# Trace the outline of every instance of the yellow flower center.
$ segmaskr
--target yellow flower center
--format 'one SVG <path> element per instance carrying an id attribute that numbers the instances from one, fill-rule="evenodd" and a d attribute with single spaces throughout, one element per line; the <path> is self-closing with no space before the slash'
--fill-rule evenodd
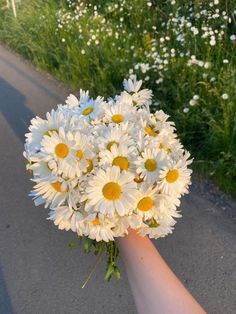
<path id="1" fill-rule="evenodd" d="M 111 151 L 111 147 L 114 145 L 120 146 L 119 145 L 119 143 L 115 141 L 112 141 L 108 143 L 106 147 L 109 151 Z"/>
<path id="2" fill-rule="evenodd" d="M 179 173 L 177 169 L 171 169 L 173 170 L 169 170 L 166 176 L 166 180 L 168 183 L 172 183 L 176 182 L 179 177 Z"/>
<path id="3" fill-rule="evenodd" d="M 164 148 L 163 144 L 161 143 L 160 142 L 159 148 L 162 149 Z"/>
<path id="4" fill-rule="evenodd" d="M 86 171 L 86 172 L 83 173 L 85 174 L 90 173 L 93 169 L 94 168 L 93 161 L 91 159 L 87 159 L 88 165 Z"/>
<path id="5" fill-rule="evenodd" d="M 51 185 L 56 191 L 57 192 L 59 193 L 62 192 L 61 189 L 61 185 L 62 183 L 58 181 L 57 181 L 53 183 L 51 183 Z"/>
<path id="6" fill-rule="evenodd" d="M 106 184 L 105 184 L 102 191 L 105 198 L 111 201 L 113 201 L 120 198 L 122 192 L 121 189 L 120 185 L 114 182 L 110 182 Z"/>
<path id="7" fill-rule="evenodd" d="M 157 136 L 156 132 L 150 127 L 148 127 L 148 126 L 144 128 L 145 132 L 150 136 L 155 137 Z"/>
<path id="8" fill-rule="evenodd" d="M 142 175 L 139 174 L 138 176 L 134 178 L 134 180 L 136 183 L 140 183 L 143 182 L 144 178 L 140 176 Z"/>
<path id="9" fill-rule="evenodd" d="M 146 160 L 144 165 L 146 169 L 150 172 L 151 172 L 155 171 L 157 167 L 157 163 L 155 159 L 148 159 Z"/>
<path id="10" fill-rule="evenodd" d="M 88 108 L 84 109 L 82 114 L 86 116 L 93 112 L 94 108 L 95 107 L 86 107 Z"/>
<path id="11" fill-rule="evenodd" d="M 55 150 L 55 154 L 58 156 L 56 157 L 62 158 L 66 158 L 69 152 L 69 149 L 67 145 L 63 143 L 60 143 L 56 145 Z"/>
<path id="12" fill-rule="evenodd" d="M 138 202 L 137 208 L 141 211 L 149 211 L 153 206 L 153 200 L 149 197 L 148 196 L 143 198 Z"/>
<path id="13" fill-rule="evenodd" d="M 116 114 L 112 116 L 112 121 L 115 123 L 119 123 L 123 122 L 124 118 L 123 115 L 119 114 Z"/>
<path id="14" fill-rule="evenodd" d="M 167 153 L 170 153 L 171 151 L 172 150 L 168 147 L 166 150 Z"/>
<path id="15" fill-rule="evenodd" d="M 100 225 L 100 221 L 98 217 L 97 217 L 92 221 L 93 225 Z"/>
<path id="16" fill-rule="evenodd" d="M 84 155 L 82 150 L 77 150 L 76 153 L 76 157 L 79 159 L 77 160 L 81 160 L 83 158 L 83 154 Z"/>
<path id="17" fill-rule="evenodd" d="M 127 158 L 122 156 L 119 156 L 115 158 L 114 159 L 112 163 L 113 166 L 117 166 L 120 167 L 121 170 L 128 170 L 129 166 L 129 162 Z"/>

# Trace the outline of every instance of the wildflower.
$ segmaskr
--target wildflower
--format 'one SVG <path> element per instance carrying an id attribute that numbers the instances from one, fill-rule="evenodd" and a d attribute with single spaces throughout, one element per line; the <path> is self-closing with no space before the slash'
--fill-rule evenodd
<path id="1" fill-rule="evenodd" d="M 229 97 L 227 93 L 223 93 L 225 94 L 222 94 L 221 98 L 225 100 L 227 100 Z"/>

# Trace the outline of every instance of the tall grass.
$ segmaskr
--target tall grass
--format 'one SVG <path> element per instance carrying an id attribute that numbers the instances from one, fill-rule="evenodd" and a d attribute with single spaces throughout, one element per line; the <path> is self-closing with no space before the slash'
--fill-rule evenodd
<path id="1" fill-rule="evenodd" d="M 25 0 L 17 7 L 18 17 L 14 19 L 10 10 L 0 10 L 0 40 L 41 68 L 50 72 L 75 90 L 80 88 L 92 90 L 92 94 L 113 95 L 120 90 L 122 79 L 130 74 L 136 74 L 143 79 L 145 86 L 152 89 L 156 100 L 153 109 L 161 108 L 170 114 L 172 119 L 176 122 L 178 132 L 183 142 L 195 157 L 195 167 L 206 175 L 211 177 L 226 191 L 236 195 L 236 53 L 236 21 L 236 5 L 233 0 L 193 1 L 184 2 L 179 0 L 171 1 L 122 0 L 118 1 L 61 1 Z M 0 8 L 5 2 L 0 0 Z"/>

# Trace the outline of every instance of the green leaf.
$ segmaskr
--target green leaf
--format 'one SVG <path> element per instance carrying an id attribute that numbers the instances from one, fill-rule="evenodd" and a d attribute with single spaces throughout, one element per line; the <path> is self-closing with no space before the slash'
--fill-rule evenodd
<path id="1" fill-rule="evenodd" d="M 148 225 L 149 225 L 150 228 L 156 228 L 160 226 L 159 222 L 158 224 L 157 221 L 154 219 L 156 218 L 152 218 Z"/>
<path id="2" fill-rule="evenodd" d="M 71 242 L 68 244 L 69 248 L 75 248 L 77 244 L 75 242 Z"/>
<path id="3" fill-rule="evenodd" d="M 86 253 L 90 253 L 93 242 L 91 239 L 87 238 L 85 238 L 84 248 Z"/>
<path id="4" fill-rule="evenodd" d="M 114 267 L 113 264 L 108 264 L 108 265 L 104 278 L 107 282 L 108 281 L 110 280 L 112 275 L 114 271 Z"/>
<path id="5" fill-rule="evenodd" d="M 121 274 L 119 269 L 116 265 L 114 268 L 114 274 L 117 280 L 120 280 L 121 276 Z"/>

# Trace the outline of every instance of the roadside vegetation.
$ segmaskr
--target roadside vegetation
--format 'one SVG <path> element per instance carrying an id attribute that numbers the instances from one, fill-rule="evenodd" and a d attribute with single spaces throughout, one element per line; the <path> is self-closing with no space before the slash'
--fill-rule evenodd
<path id="1" fill-rule="evenodd" d="M 91 90 L 95 94 L 110 95 L 120 91 L 123 78 L 135 74 L 142 80 L 145 87 L 152 89 L 155 97 L 153 110 L 162 109 L 169 114 L 176 124 L 178 132 L 184 144 L 191 152 L 195 159 L 194 166 L 199 172 L 212 179 L 227 192 L 236 195 L 236 4 L 234 0 L 190 1 L 170 0 L 163 1 L 151 0 L 99 0 L 78 1 L 66 0 L 23 0 L 17 6 L 17 19 L 13 17 L 11 10 L 5 7 L 6 1 L 0 0 L 0 41 L 29 60 L 37 66 L 51 73 L 76 91 L 80 88 Z"/>

